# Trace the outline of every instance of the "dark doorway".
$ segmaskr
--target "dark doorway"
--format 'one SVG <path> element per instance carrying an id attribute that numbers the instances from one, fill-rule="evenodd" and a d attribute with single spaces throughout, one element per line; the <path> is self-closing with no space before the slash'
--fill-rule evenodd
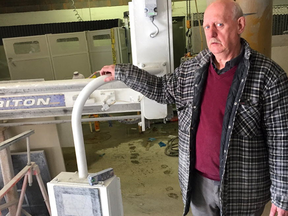
<path id="1" fill-rule="evenodd" d="M 185 27 L 185 18 L 184 16 L 182 17 L 174 17 L 172 18 L 173 30 L 173 41 L 174 59 L 174 68 L 178 67 L 180 65 L 181 61 L 181 57 L 182 57 L 185 55 L 186 51 L 186 46 Z"/>

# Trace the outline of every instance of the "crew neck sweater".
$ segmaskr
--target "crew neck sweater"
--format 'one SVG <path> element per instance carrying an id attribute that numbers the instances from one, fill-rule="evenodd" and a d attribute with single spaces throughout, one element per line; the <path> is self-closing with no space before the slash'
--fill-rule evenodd
<path id="1" fill-rule="evenodd" d="M 196 136 L 196 162 L 195 166 L 196 170 L 200 172 L 201 175 L 212 180 L 220 181 L 219 168 L 220 163 L 219 159 L 220 155 L 220 145 L 222 129 L 223 120 L 224 116 L 227 97 L 232 83 L 235 72 L 237 68 L 237 65 L 233 67 L 229 70 L 223 74 L 218 75 L 211 63 L 208 70 L 208 75 L 201 105 L 201 110 L 199 123 Z"/>

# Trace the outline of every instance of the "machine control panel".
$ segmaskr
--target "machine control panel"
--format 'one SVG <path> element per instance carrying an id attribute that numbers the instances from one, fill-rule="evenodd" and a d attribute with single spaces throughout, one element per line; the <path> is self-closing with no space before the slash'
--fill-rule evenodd
<path id="1" fill-rule="evenodd" d="M 157 15 L 157 0 L 145 0 L 145 12 L 147 17 L 153 17 Z"/>

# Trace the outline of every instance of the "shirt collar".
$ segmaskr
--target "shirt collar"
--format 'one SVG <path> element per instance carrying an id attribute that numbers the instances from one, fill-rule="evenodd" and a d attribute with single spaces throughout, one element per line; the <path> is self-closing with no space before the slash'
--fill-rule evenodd
<path id="1" fill-rule="evenodd" d="M 241 49 L 240 54 L 236 57 L 232 59 L 231 60 L 226 62 L 225 67 L 220 70 L 216 67 L 216 65 L 213 60 L 214 60 L 215 56 L 213 55 L 211 56 L 210 61 L 214 69 L 219 75 L 224 73 L 228 71 L 236 65 L 238 65 L 242 59 L 244 55 L 244 48 L 242 42 L 241 45 Z"/>

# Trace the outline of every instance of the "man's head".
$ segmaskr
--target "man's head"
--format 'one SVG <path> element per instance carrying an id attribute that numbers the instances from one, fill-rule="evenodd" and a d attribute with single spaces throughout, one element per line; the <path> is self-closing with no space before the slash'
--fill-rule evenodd
<path id="1" fill-rule="evenodd" d="M 224 58 L 236 57 L 239 53 L 239 50 L 241 46 L 240 41 L 240 34 L 244 31 L 245 25 L 245 20 L 242 10 L 239 5 L 235 2 L 231 0 L 216 0 L 208 6 L 204 14 L 204 19 L 203 26 L 206 38 L 208 48 L 216 57 L 220 56 Z"/>

